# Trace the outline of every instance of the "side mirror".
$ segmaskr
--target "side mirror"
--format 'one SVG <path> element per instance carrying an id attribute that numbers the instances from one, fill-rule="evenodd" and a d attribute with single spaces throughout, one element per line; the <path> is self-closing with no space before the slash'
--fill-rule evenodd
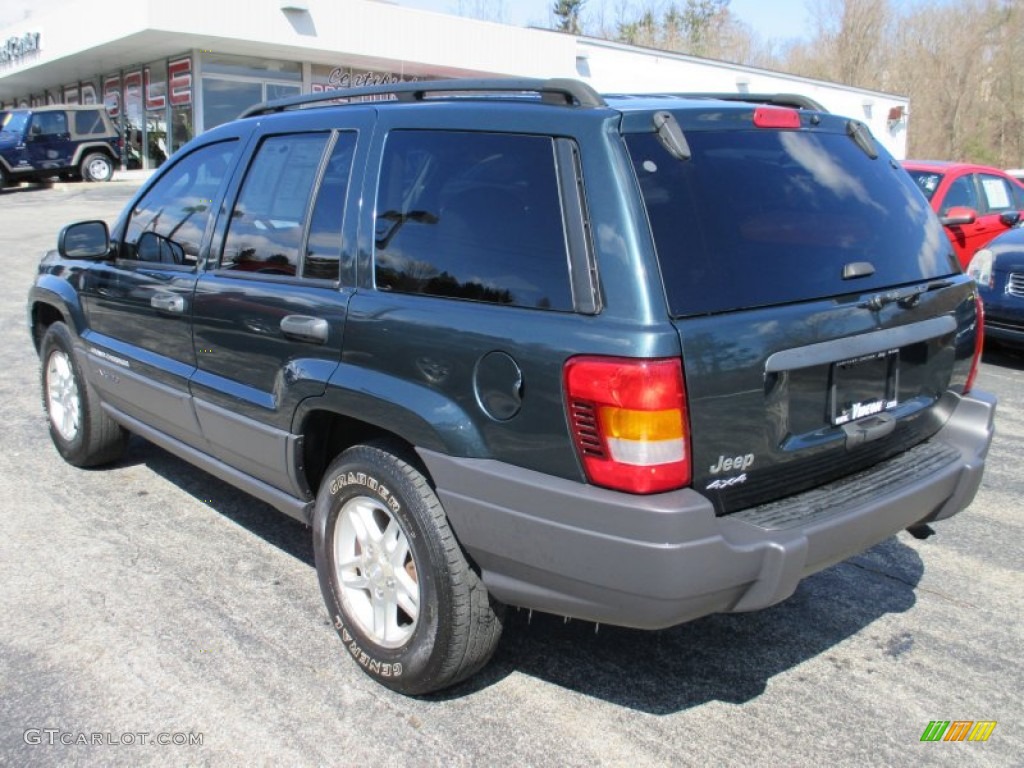
<path id="1" fill-rule="evenodd" d="M 974 223 L 977 218 L 977 212 L 969 207 L 963 206 L 953 206 L 947 210 L 945 214 L 939 218 L 941 222 L 944 226 L 954 226 L 970 224 Z"/>
<path id="2" fill-rule="evenodd" d="M 1007 227 L 1015 227 L 1021 220 L 1021 215 L 1020 211 L 1014 211 L 1006 211 L 1000 214 L 1000 220 L 1003 225 Z"/>
<path id="3" fill-rule="evenodd" d="M 109 231 L 105 222 L 96 220 L 71 224 L 64 227 L 59 234 L 58 243 L 58 252 L 63 258 L 72 259 L 100 259 L 105 257 L 109 254 L 110 248 Z"/>

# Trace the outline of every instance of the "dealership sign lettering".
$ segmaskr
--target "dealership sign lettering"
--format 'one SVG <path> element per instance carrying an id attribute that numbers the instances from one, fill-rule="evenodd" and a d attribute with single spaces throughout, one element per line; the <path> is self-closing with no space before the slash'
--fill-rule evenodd
<path id="1" fill-rule="evenodd" d="M 12 64 L 32 53 L 38 52 L 40 48 L 40 33 L 33 32 L 18 36 L 12 36 L 0 44 L 0 64 Z"/>
<path id="2" fill-rule="evenodd" d="M 357 87 L 377 85 L 386 85 L 415 80 L 418 78 L 405 78 L 398 74 L 387 72 L 369 72 L 355 73 L 343 68 L 339 67 L 331 70 L 325 83 L 313 83 L 311 90 L 315 93 L 353 87 Z"/>

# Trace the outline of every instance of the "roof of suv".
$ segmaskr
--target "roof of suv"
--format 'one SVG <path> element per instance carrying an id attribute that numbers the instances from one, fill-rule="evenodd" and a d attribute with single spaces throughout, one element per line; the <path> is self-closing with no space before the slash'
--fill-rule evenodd
<path id="1" fill-rule="evenodd" d="M 465 79 L 418 81 L 359 87 L 295 96 L 255 105 L 241 114 L 242 118 L 321 104 L 358 103 L 367 97 L 389 96 L 392 102 L 424 102 L 462 100 L 470 98 L 489 97 L 507 101 L 539 102 L 586 108 L 612 107 L 620 111 L 648 111 L 659 108 L 678 107 L 683 100 L 695 103 L 713 101 L 769 105 L 826 112 L 819 103 L 807 97 L 796 94 L 748 94 L 696 92 L 686 93 L 626 94 L 601 94 L 582 81 L 560 78 L 543 79 L 527 78 L 495 78 L 491 79 Z"/>

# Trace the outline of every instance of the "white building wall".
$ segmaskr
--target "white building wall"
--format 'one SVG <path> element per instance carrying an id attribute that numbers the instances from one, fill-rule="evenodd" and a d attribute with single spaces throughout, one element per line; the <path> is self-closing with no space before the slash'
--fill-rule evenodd
<path id="1" fill-rule="evenodd" d="M 406 75 L 487 75 L 541 77 L 583 77 L 601 92 L 677 92 L 681 91 L 790 92 L 810 96 L 832 112 L 864 120 L 881 143 L 897 158 L 906 157 L 907 98 L 747 67 L 536 29 L 524 28 L 417 10 L 373 0 L 308 0 L 290 5 L 306 10 L 285 10 L 289 3 L 276 0 L 91 0 L 74 2 L 0 30 L 0 42 L 33 31 L 41 34 L 41 50 L 0 66 L 0 103 L 76 80 L 192 50 L 255 56 L 267 59 L 388 71 Z M 889 119 L 898 112 L 902 119 Z"/>

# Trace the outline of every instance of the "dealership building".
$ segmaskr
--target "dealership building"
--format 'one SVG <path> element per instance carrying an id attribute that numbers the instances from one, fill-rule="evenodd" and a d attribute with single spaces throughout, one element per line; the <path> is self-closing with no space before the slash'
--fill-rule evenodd
<path id="1" fill-rule="evenodd" d="M 727 92 L 732 93 L 795 93 L 812 98 L 831 111 L 862 120 L 896 158 L 906 156 L 907 98 L 759 69 L 534 28 L 526 28 L 413 9 L 377 0 L 161 0 L 71 2 L 0 29 L 0 103 L 5 109 L 60 103 L 104 103 L 128 139 L 128 149 L 141 167 L 155 167 L 193 135 L 232 119 L 251 104 L 282 97 L 358 85 L 465 76 L 576 77 L 605 93 Z"/>

